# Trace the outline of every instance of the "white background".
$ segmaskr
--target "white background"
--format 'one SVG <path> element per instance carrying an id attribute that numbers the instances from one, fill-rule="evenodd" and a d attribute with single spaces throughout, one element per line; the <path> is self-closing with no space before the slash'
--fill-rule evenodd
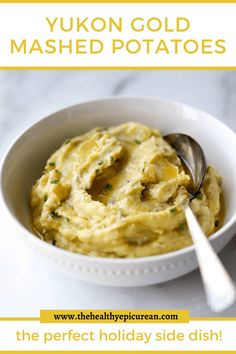
<path id="1" fill-rule="evenodd" d="M 42 66 L 46 67 L 53 66 L 72 66 L 76 67 L 89 66 L 112 66 L 126 66 L 142 66 L 146 67 L 179 66 L 236 66 L 236 44 L 235 37 L 236 21 L 236 4 L 121 4 L 76 4 L 0 4 L 0 66 L 5 67 L 18 66 Z M 158 41 L 159 39 L 180 38 L 201 40 L 202 38 L 215 40 L 219 38 L 225 38 L 227 43 L 227 50 L 225 54 L 202 55 L 198 54 L 187 54 L 183 52 L 178 55 L 154 54 L 146 54 L 142 51 L 137 55 L 121 51 L 114 55 L 110 51 L 111 38 L 121 38 L 125 40 L 136 38 L 152 38 Z M 19 40 L 27 37 L 29 45 L 36 38 L 43 42 L 49 38 L 61 38 L 65 40 L 79 38 L 85 39 L 94 38 L 100 38 L 105 42 L 104 51 L 99 55 L 82 54 L 78 55 L 56 55 L 32 53 L 31 55 L 18 54 L 10 55 L 10 42 L 12 38 Z M 71 32 L 63 32 L 59 30 L 54 33 L 50 33 L 48 24 L 45 19 L 46 16 L 53 18 L 57 16 L 66 18 L 75 17 L 83 18 L 89 16 L 90 19 L 97 17 L 123 17 L 124 23 L 124 33 L 114 32 L 79 32 L 75 30 Z M 191 26 L 187 32 L 179 33 L 166 33 L 162 30 L 158 32 L 134 32 L 130 30 L 130 22 L 133 17 L 142 17 L 146 19 L 152 17 L 158 17 L 162 19 L 169 17 L 171 24 L 177 16 L 190 18 Z"/>
<path id="2" fill-rule="evenodd" d="M 199 321 L 186 324 L 128 324 L 124 325 L 118 324 L 72 324 L 41 324 L 37 322 L 12 322 L 0 323 L 0 336 L 1 350 L 59 350 L 121 350 L 177 350 L 235 350 L 236 346 L 235 339 L 235 322 L 228 322 L 224 321 L 216 322 L 211 321 L 207 322 Z M 114 333 L 120 330 L 140 332 L 148 332 L 152 334 L 149 344 L 141 341 L 98 341 L 100 340 L 92 341 L 50 341 L 45 344 L 43 340 L 44 332 L 67 332 L 72 329 L 76 332 L 87 332 L 91 331 L 95 332 L 95 339 L 99 338 L 99 331 Z M 188 334 L 196 330 L 203 332 L 208 332 L 212 330 L 216 332 L 222 331 L 222 341 L 206 341 L 200 340 L 191 342 L 188 338 Z M 170 332 L 174 330 L 185 334 L 185 341 L 155 341 L 155 332 L 164 332 L 162 331 Z M 25 331 L 38 332 L 40 335 L 40 340 L 35 342 L 31 341 L 17 342 L 15 332 L 24 329 Z"/>
<path id="3" fill-rule="evenodd" d="M 235 66 L 236 58 L 235 24 L 236 12 L 236 4 L 214 4 L 214 11 L 212 5 L 194 4 L 173 5 L 135 4 L 135 14 L 130 5 L 111 4 L 99 5 L 91 4 L 85 5 L 65 4 L 49 5 L 42 4 L 6 5 L 0 4 L 0 66 L 45 65 L 72 66 L 93 65 L 158 66 L 171 65 L 198 66 L 202 65 L 227 66 Z M 0 156 L 4 153 L 9 144 L 22 130 L 44 116 L 63 107 L 89 99 L 121 95 L 127 96 L 132 95 L 159 96 L 164 98 L 177 100 L 193 105 L 214 115 L 236 130 L 236 72 L 227 71 L 70 71 L 1 71 L 0 76 Z M 138 288 L 110 288 L 84 283 L 70 278 L 53 270 L 37 259 L 19 243 L 17 237 L 1 218 L 0 210 L 0 237 L 1 241 L 0 254 L 0 316 L 39 316 L 40 308 L 70 309 L 81 308 L 112 308 L 116 309 L 157 308 L 167 309 L 182 308 L 189 309 L 191 316 L 215 316 L 207 307 L 199 273 L 195 271 L 183 277 L 163 284 Z M 150 56 L 133 56 L 129 58 L 124 53 L 116 57 L 108 55 L 102 57 L 88 58 L 70 56 L 70 58 L 37 56 L 25 57 L 11 57 L 5 54 L 9 51 L 8 42 L 9 37 L 28 36 L 32 38 L 48 36 L 47 28 L 42 29 L 43 17 L 47 15 L 82 16 L 86 15 L 103 16 L 113 13 L 117 16 L 125 14 L 128 19 L 131 15 L 154 16 L 160 17 L 171 14 L 176 17 L 176 8 L 179 16 L 193 17 L 192 37 L 227 37 L 230 49 L 227 55 L 214 57 L 204 55 L 204 60 L 198 56 L 172 57 L 163 61 Z M 235 237 L 221 253 L 220 257 L 236 282 L 236 242 Z M 210 322 L 210 328 L 224 329 L 224 342 L 217 344 L 217 349 L 235 349 L 233 333 L 227 326 L 232 326 L 233 322 Z M 0 343 L 6 345 L 5 349 L 14 349 L 14 346 L 9 347 L 15 332 L 15 324 L 0 322 Z M 214 350 L 213 343 L 198 342 L 199 347 L 194 343 L 193 349 Z M 39 328 L 37 323 L 20 323 L 18 328 Z M 220 316 L 236 316 L 235 305 Z M 167 347 L 158 346 L 151 349 L 184 349 L 175 344 Z M 192 322 L 191 326 L 202 328 L 209 323 Z M 175 329 L 185 327 L 184 325 L 173 325 Z M 111 349 L 121 350 L 117 343 Z M 51 325 L 41 325 L 40 330 L 45 329 Z M 133 350 L 142 348 L 139 343 Z M 61 342 L 56 348 L 63 349 Z M 18 344 L 15 348 L 24 350 Z M 74 344 L 74 349 L 78 349 L 78 344 Z M 8 336 L 4 333 L 9 327 Z M 90 349 L 88 345 L 82 349 Z M 143 345 L 142 349 L 150 349 Z M 73 326 L 65 325 L 67 329 Z"/>

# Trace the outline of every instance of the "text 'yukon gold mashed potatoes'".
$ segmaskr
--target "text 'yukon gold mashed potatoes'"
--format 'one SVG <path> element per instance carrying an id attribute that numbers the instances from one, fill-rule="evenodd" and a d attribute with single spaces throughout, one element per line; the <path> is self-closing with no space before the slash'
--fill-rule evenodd
<path id="1" fill-rule="evenodd" d="M 138 257 L 162 254 L 188 246 L 192 243 L 180 203 L 189 195 L 185 187 L 190 183 L 190 178 L 185 172 L 180 160 L 171 146 L 163 140 L 158 130 L 152 129 L 144 125 L 133 123 L 128 123 L 107 129 L 97 128 L 85 134 L 66 141 L 49 159 L 45 168 L 45 172 L 32 188 L 31 201 L 34 227 L 44 240 L 66 250 L 86 255 L 108 257 Z M 213 167 L 209 167 L 200 194 L 190 203 L 206 235 L 212 234 L 219 226 L 221 210 L 221 178 Z"/>

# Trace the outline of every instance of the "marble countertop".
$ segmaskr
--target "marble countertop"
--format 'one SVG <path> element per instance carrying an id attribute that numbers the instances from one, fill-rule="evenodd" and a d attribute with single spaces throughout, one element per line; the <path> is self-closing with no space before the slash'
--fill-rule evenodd
<path id="1" fill-rule="evenodd" d="M 112 96 L 131 96 L 135 95 L 154 96 L 180 101 L 195 106 L 216 116 L 236 131 L 236 71 L 56 71 L 0 71 L 0 158 L 11 141 L 24 129 L 47 114 L 73 104 L 87 100 Z M 200 275 L 198 270 L 178 279 L 158 285 L 136 288 L 121 288 L 97 286 L 75 280 L 57 272 L 45 265 L 21 245 L 14 236 L 12 232 L 0 217 L 0 235 L 1 239 L 0 258 L 0 279 L 1 283 L 0 302 L 0 316 L 39 316 L 39 310 L 48 308 L 73 309 L 78 308 L 101 309 L 105 308 L 122 309 L 154 308 L 165 309 L 189 309 L 192 316 L 199 317 L 215 316 L 207 307 L 201 281 Z M 236 237 L 230 243 L 219 255 L 236 283 Z M 236 316 L 236 305 L 224 312 L 221 316 Z"/>

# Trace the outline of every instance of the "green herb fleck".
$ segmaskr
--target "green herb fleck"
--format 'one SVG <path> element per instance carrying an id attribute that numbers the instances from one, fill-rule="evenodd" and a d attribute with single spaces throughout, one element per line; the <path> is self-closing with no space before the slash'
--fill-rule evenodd
<path id="1" fill-rule="evenodd" d="M 56 166 L 55 162 L 49 162 L 48 165 L 52 167 L 55 167 Z"/>
<path id="2" fill-rule="evenodd" d="M 98 167 L 96 170 L 95 168 L 95 173 L 98 174 L 100 170 Z"/>
<path id="3" fill-rule="evenodd" d="M 48 194 L 45 194 L 44 197 L 44 201 L 45 203 L 48 199 Z"/>
<path id="4" fill-rule="evenodd" d="M 112 185 L 109 183 L 107 183 L 104 187 L 104 189 L 111 190 L 112 189 Z"/>
<path id="5" fill-rule="evenodd" d="M 67 218 L 66 216 L 66 220 L 69 224 L 70 220 L 68 217 Z"/>
<path id="6" fill-rule="evenodd" d="M 170 211 L 170 213 L 174 213 L 178 210 L 176 208 L 172 208 L 168 211 Z"/>
<path id="7" fill-rule="evenodd" d="M 49 213 L 51 217 L 57 218 L 61 218 L 61 214 L 60 216 L 56 211 L 50 211 L 50 213 Z"/>
<path id="8" fill-rule="evenodd" d="M 70 143 L 71 140 L 70 139 L 66 139 L 64 143 L 65 145 L 69 143 Z"/>
<path id="9" fill-rule="evenodd" d="M 98 165 L 102 165 L 103 163 L 103 161 L 100 161 L 98 164 Z"/>
<path id="10" fill-rule="evenodd" d="M 145 170 L 145 168 L 142 168 L 142 174 Z"/>
<path id="11" fill-rule="evenodd" d="M 196 196 L 196 199 L 201 200 L 203 199 L 203 195 L 200 191 Z"/>
<path id="12" fill-rule="evenodd" d="M 183 223 L 179 225 L 178 228 L 179 231 L 183 231 L 185 229 L 186 225 L 187 224 Z"/>
<path id="13" fill-rule="evenodd" d="M 59 181 L 59 179 L 53 179 L 55 180 L 51 180 L 50 183 L 53 184 L 57 184 Z"/>
<path id="14" fill-rule="evenodd" d="M 137 144 L 141 144 L 141 142 L 137 139 L 135 139 L 135 143 Z"/>
<path id="15" fill-rule="evenodd" d="M 115 161 L 114 160 L 113 156 L 111 156 L 110 159 L 111 162 Z"/>

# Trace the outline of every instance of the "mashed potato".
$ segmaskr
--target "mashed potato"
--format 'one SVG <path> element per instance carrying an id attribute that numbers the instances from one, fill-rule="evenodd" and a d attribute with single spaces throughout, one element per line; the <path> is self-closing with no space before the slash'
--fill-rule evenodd
<path id="1" fill-rule="evenodd" d="M 137 123 L 129 123 L 107 129 L 97 128 L 85 134 L 66 141 L 48 160 L 43 174 L 33 187 L 31 195 L 31 204 L 34 228 L 44 240 L 66 250 L 86 255 L 109 257 L 138 257 L 155 255 L 165 253 L 185 247 L 191 244 L 191 239 L 182 209 L 181 202 L 188 196 L 187 187 L 190 182 L 190 178 L 185 172 L 180 160 L 171 146 L 163 140 L 159 131 Z M 209 236 L 219 227 L 221 210 L 221 178 L 213 167 L 208 167 L 203 186 L 198 196 L 191 203 L 192 208 L 198 219 L 205 233 Z"/>

